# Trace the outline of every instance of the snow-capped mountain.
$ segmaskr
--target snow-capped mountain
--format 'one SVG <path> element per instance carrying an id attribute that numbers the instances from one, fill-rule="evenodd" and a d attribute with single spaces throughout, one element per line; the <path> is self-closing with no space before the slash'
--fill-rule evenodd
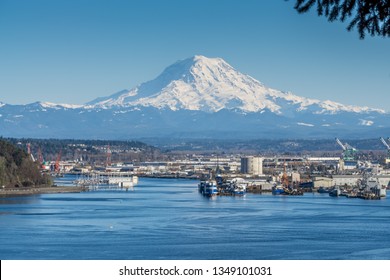
<path id="1" fill-rule="evenodd" d="M 195 56 L 185 60 L 179 61 L 165 69 L 156 79 L 142 84 L 128 91 L 124 90 L 108 97 L 97 99 L 87 104 L 97 107 L 106 108 L 116 106 L 126 107 L 141 106 L 145 107 L 166 108 L 174 111 L 179 110 L 198 110 L 206 112 L 215 112 L 225 109 L 238 109 L 244 112 L 259 112 L 263 110 L 267 110 L 281 115 L 285 109 L 292 106 L 298 111 L 302 111 L 311 109 L 316 113 L 335 113 L 340 111 L 351 112 L 364 112 L 375 111 L 385 113 L 381 110 L 365 107 L 347 106 L 331 101 L 323 101 L 300 97 L 289 92 L 283 92 L 267 87 L 260 82 L 248 75 L 242 74 L 220 58 L 209 58 L 202 56 Z"/>
<path id="2" fill-rule="evenodd" d="M 383 110 L 365 107 L 349 106 L 334 102 L 300 97 L 289 92 L 283 92 L 268 87 L 250 76 L 241 73 L 220 58 L 209 58 L 202 56 L 196 56 L 177 62 L 168 67 L 155 79 L 141 84 L 130 90 L 123 90 L 107 97 L 100 97 L 84 105 L 57 104 L 46 102 L 40 102 L 24 105 L 9 105 L 0 102 L 0 136 L 21 137 L 85 138 L 118 139 L 150 137 L 235 138 L 277 138 L 308 137 L 313 138 L 328 137 L 362 137 L 367 138 L 390 134 L 390 115 Z"/>

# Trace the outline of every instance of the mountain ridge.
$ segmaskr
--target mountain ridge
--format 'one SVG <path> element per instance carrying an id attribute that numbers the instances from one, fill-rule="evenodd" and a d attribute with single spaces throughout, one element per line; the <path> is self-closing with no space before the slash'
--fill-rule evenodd
<path id="1" fill-rule="evenodd" d="M 167 67 L 155 79 L 141 84 L 129 90 L 123 90 L 106 97 L 99 97 L 83 105 L 71 104 L 59 104 L 47 102 L 37 102 L 25 105 L 12 105 L 0 103 L 0 136 L 17 137 L 79 138 L 96 139 L 120 139 L 150 137 L 187 137 L 210 138 L 214 137 L 273 138 L 298 137 L 302 138 L 341 137 L 365 137 L 369 135 L 390 135 L 390 114 L 380 109 L 347 105 L 327 100 L 323 101 L 298 96 L 290 92 L 285 92 L 270 88 L 248 75 L 240 73 L 221 58 L 209 58 L 202 56 L 195 56 L 178 62 Z"/>

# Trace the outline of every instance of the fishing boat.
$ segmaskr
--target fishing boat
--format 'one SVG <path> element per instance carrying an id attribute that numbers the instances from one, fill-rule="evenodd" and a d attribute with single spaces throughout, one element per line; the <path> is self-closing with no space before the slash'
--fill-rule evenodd
<path id="1" fill-rule="evenodd" d="M 246 193 L 247 183 L 244 179 L 240 178 L 234 178 L 231 182 L 231 186 L 232 194 L 235 195 L 243 195 Z"/>
<path id="2" fill-rule="evenodd" d="M 284 185 L 278 184 L 276 185 L 272 188 L 272 194 L 275 195 L 281 195 L 285 193 L 285 190 L 283 186 Z"/>
<path id="3" fill-rule="evenodd" d="M 198 186 L 198 188 L 199 192 L 206 196 L 210 197 L 218 195 L 218 191 L 216 182 L 214 180 L 210 180 L 208 181 L 201 181 Z"/>
<path id="4" fill-rule="evenodd" d="M 329 196 L 336 197 L 340 196 L 341 192 L 340 188 L 338 186 L 336 187 L 329 192 Z"/>
<path id="5" fill-rule="evenodd" d="M 246 185 L 242 184 L 237 185 L 234 189 L 233 192 L 234 195 L 244 195 L 246 192 Z"/>
<path id="6" fill-rule="evenodd" d="M 320 188 L 316 191 L 319 193 L 328 193 L 332 190 L 330 188 L 324 187 L 318 187 Z"/>

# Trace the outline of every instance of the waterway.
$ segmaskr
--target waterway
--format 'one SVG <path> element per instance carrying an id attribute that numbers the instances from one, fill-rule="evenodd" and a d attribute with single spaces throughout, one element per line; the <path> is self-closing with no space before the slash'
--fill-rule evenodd
<path id="1" fill-rule="evenodd" d="M 223 196 L 210 199 L 198 194 L 197 181 L 174 179 L 152 179 L 140 178 L 139 183 L 133 190 L 110 190 L 79 193 L 47 194 L 19 197 L 0 198 L 0 259 L 106 259 L 110 260 L 123 259 L 231 259 L 268 259 L 277 260 L 300 259 L 308 260 L 339 259 L 390 259 L 390 199 L 374 200 L 349 199 L 344 197 L 334 198 L 324 194 L 305 194 L 301 196 L 274 196 L 270 194 L 247 194 L 242 197 Z"/>

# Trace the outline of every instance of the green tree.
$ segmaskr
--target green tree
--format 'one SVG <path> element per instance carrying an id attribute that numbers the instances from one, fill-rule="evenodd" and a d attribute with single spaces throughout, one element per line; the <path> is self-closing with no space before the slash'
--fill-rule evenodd
<path id="1" fill-rule="evenodd" d="M 7 182 L 6 164 L 6 161 L 4 157 L 0 156 L 0 187 L 4 186 Z"/>
<path id="2" fill-rule="evenodd" d="M 5 187 L 22 186 L 28 187 L 41 185 L 46 184 L 51 184 L 50 179 L 46 176 L 41 174 L 39 168 L 38 164 L 32 161 L 29 155 L 24 151 L 8 142 L 3 140 L 0 137 L 0 187 L 5 186 Z"/>
<path id="3" fill-rule="evenodd" d="M 390 37 L 390 0 L 296 0 L 294 8 L 300 13 L 305 13 L 310 10 L 313 6 L 317 6 L 317 11 L 318 15 L 327 17 L 330 22 L 340 20 L 343 22 L 350 18 L 351 18 L 346 30 L 350 31 L 354 28 L 357 28 L 361 39 L 364 39 L 366 34 L 373 36 Z"/>

